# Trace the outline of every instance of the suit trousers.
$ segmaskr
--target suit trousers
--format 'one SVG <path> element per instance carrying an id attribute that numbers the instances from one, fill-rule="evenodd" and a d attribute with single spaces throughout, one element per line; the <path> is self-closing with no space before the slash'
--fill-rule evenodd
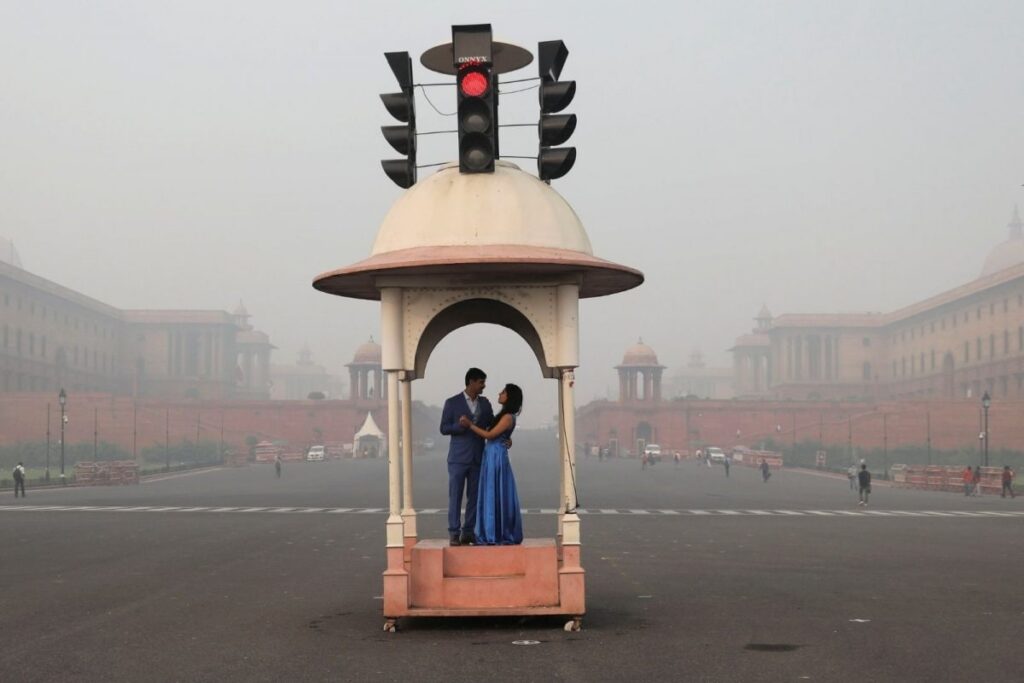
<path id="1" fill-rule="evenodd" d="M 448 463 L 449 483 L 448 518 L 448 530 L 450 535 L 462 532 L 472 533 L 475 527 L 480 467 L 478 463 Z M 466 504 L 464 521 L 460 524 L 463 493 L 464 489 L 466 496 Z"/>

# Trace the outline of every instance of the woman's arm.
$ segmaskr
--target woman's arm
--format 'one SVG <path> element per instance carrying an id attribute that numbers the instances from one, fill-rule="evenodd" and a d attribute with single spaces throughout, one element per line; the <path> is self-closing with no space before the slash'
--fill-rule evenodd
<path id="1" fill-rule="evenodd" d="M 513 418 L 512 414 L 505 414 L 491 430 L 485 430 L 473 424 L 467 426 L 476 434 L 486 439 L 493 439 L 505 432 L 511 426 Z"/>

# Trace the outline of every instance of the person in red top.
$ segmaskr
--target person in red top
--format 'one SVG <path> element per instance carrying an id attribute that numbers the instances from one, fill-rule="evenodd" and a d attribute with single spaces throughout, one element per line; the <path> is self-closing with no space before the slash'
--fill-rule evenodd
<path id="1" fill-rule="evenodd" d="M 1002 490 L 1001 497 L 1005 498 L 1007 492 L 1010 493 L 1011 498 L 1016 497 L 1013 488 L 1013 482 L 1015 474 L 1008 465 L 1005 465 L 1001 474 L 1002 482 Z"/>
<path id="2" fill-rule="evenodd" d="M 973 480 L 973 473 L 971 467 L 967 466 L 962 474 L 962 481 L 964 489 L 964 493 L 965 497 L 969 496 L 971 492 Z"/>

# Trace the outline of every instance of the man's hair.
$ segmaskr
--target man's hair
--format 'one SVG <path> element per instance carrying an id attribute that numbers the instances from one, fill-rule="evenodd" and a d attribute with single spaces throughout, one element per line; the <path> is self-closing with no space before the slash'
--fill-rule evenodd
<path id="1" fill-rule="evenodd" d="M 471 381 L 476 380 L 486 380 L 486 373 L 480 369 L 475 367 L 471 367 L 466 373 L 465 378 L 465 385 L 469 386 L 468 385 Z"/>

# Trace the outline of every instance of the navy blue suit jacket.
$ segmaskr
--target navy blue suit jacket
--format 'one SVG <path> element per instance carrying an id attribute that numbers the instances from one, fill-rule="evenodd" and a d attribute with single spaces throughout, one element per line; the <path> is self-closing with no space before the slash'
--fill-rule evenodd
<path id="1" fill-rule="evenodd" d="M 475 421 L 464 394 L 461 392 L 445 401 L 440 424 L 440 434 L 450 436 L 450 440 L 447 463 L 479 465 L 484 447 L 484 439 L 459 424 L 459 418 L 464 415 L 470 418 L 478 426 L 487 430 L 493 420 L 493 411 L 488 399 L 482 396 L 477 397 L 477 415 Z"/>

